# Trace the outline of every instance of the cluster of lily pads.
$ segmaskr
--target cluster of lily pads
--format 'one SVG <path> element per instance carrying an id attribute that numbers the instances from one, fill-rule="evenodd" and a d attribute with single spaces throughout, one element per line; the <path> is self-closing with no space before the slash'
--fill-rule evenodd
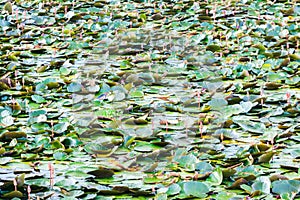
<path id="1" fill-rule="evenodd" d="M 300 195 L 300 121 L 299 32 L 300 8 L 297 0 L 272 2 L 245 0 L 199 1 L 182 0 L 156 1 L 89 0 L 59 1 L 12 1 L 0 0 L 0 172 L 0 198 L 15 199 L 211 199 L 297 199 Z"/>

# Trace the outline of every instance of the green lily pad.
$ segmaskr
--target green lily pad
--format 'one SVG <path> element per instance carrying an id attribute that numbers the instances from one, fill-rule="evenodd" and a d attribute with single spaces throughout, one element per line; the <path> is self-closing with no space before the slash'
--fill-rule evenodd
<path id="1" fill-rule="evenodd" d="M 72 93 L 76 92 L 80 92 L 82 89 L 82 85 L 81 84 L 76 82 L 72 82 L 72 83 L 68 85 L 67 90 L 67 91 Z"/>
<path id="2" fill-rule="evenodd" d="M 215 168 L 215 170 L 211 173 L 207 179 L 208 182 L 212 185 L 220 185 L 222 183 L 223 179 L 223 174 L 221 168 Z"/>
<path id="3" fill-rule="evenodd" d="M 58 151 L 59 152 L 55 152 L 53 155 L 53 157 L 55 160 L 59 160 L 62 161 L 68 159 L 68 157 L 66 153 Z"/>
<path id="4" fill-rule="evenodd" d="M 277 193 L 275 194 L 279 194 L 292 193 L 298 193 L 300 190 L 300 181 L 296 180 L 277 180 L 279 181 L 274 181 L 272 184 L 272 192 Z"/>
<path id="5" fill-rule="evenodd" d="M 1 165 L 5 165 L 5 164 L 10 162 L 10 161 L 14 159 L 11 157 L 1 157 L 0 159 L 0 163 Z"/>
<path id="6" fill-rule="evenodd" d="M 181 189 L 180 185 L 179 185 L 175 183 L 173 184 L 171 184 L 168 188 L 167 192 L 165 193 L 168 195 L 172 195 L 170 196 L 178 194 L 181 190 Z"/>
<path id="7" fill-rule="evenodd" d="M 33 95 L 32 94 L 31 99 L 37 103 L 45 103 L 46 102 L 45 98 L 39 95 Z"/>
<path id="8" fill-rule="evenodd" d="M 190 181 L 188 182 L 184 182 L 183 185 L 183 190 L 186 195 L 193 197 L 203 198 L 207 197 L 207 193 L 211 190 L 210 189 L 205 183 L 194 181 Z"/>

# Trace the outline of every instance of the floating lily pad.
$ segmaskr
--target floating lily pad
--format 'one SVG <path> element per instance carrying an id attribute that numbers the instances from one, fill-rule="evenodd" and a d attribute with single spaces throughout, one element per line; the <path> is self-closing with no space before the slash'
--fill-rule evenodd
<path id="1" fill-rule="evenodd" d="M 210 188 L 205 184 L 201 182 L 191 181 L 189 182 L 187 182 L 183 183 L 183 190 L 185 193 L 185 194 L 189 196 L 201 198 L 205 198 L 210 190 Z"/>

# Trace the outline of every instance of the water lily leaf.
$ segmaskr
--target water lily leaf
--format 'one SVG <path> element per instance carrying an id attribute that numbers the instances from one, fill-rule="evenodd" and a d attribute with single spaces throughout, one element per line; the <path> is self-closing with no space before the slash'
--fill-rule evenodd
<path id="1" fill-rule="evenodd" d="M 14 118 L 11 116 L 6 116 L 2 118 L 0 118 L 0 127 L 3 126 L 3 127 L 12 126 L 10 125 L 14 124 Z"/>
<path id="2" fill-rule="evenodd" d="M 253 103 L 249 101 L 245 102 L 241 101 L 243 102 L 240 102 L 240 104 L 242 108 L 244 111 L 244 113 L 246 113 L 250 111 L 255 104 L 253 104 Z"/>
<path id="3" fill-rule="evenodd" d="M 29 161 L 34 160 L 38 158 L 38 154 L 28 153 L 24 154 L 21 154 L 21 158 L 25 160 L 25 161 Z"/>
<path id="4" fill-rule="evenodd" d="M 12 3 L 11 2 L 7 2 L 3 7 L 3 11 L 7 11 L 10 15 L 11 14 L 13 10 L 12 5 Z"/>
<path id="5" fill-rule="evenodd" d="M 31 18 L 33 19 L 35 24 L 40 25 L 46 24 L 47 20 L 46 16 L 36 16 Z"/>
<path id="6" fill-rule="evenodd" d="M 15 138 L 17 139 L 20 138 L 26 138 L 27 136 L 28 135 L 24 132 L 5 132 L 1 134 L 0 137 L 0 141 L 9 141 Z"/>
<path id="7" fill-rule="evenodd" d="M 287 75 L 286 73 L 281 73 L 269 72 L 267 75 L 268 80 L 271 82 L 275 82 L 275 83 L 285 79 Z"/>
<path id="8" fill-rule="evenodd" d="M 212 172 L 214 168 L 213 167 L 210 163 L 203 161 L 204 162 L 200 162 L 196 164 L 195 168 L 198 172 L 200 174 L 205 174 L 210 173 Z"/>
<path id="9" fill-rule="evenodd" d="M 167 200 L 168 198 L 167 194 L 163 193 L 158 193 L 155 197 L 155 199 L 160 200 Z"/>
<path id="10" fill-rule="evenodd" d="M 78 170 L 69 170 L 65 172 L 65 176 L 75 177 L 81 179 L 91 178 L 95 176 L 91 175 L 90 175 L 82 171 Z"/>
<path id="11" fill-rule="evenodd" d="M 80 190 L 74 190 L 67 192 L 64 194 L 64 198 L 62 198 L 66 200 L 71 199 L 69 200 L 76 198 L 74 197 L 78 197 L 84 195 L 84 191 Z"/>
<path id="12" fill-rule="evenodd" d="M 267 152 L 259 157 L 258 159 L 258 163 L 269 163 L 273 156 L 276 152 L 272 151 L 268 152 Z"/>
<path id="13" fill-rule="evenodd" d="M 300 181 L 298 180 L 280 180 L 272 182 L 272 192 L 278 194 L 293 193 L 298 193 L 300 190 Z"/>
<path id="14" fill-rule="evenodd" d="M 253 193 L 253 189 L 249 186 L 245 184 L 243 184 L 239 187 L 244 190 L 249 194 L 252 194 Z"/>
<path id="15" fill-rule="evenodd" d="M 54 149 L 65 149 L 64 145 L 57 139 L 51 142 L 51 148 Z"/>
<path id="16" fill-rule="evenodd" d="M 5 164 L 10 162 L 13 158 L 11 157 L 1 157 L 0 159 L 0 163 L 1 165 L 5 165 Z"/>
<path id="17" fill-rule="evenodd" d="M 274 82 L 266 82 L 265 85 L 265 89 L 272 90 L 278 89 L 281 85 L 282 87 L 282 84 Z"/>
<path id="18" fill-rule="evenodd" d="M 5 109 L 1 110 L 0 115 L 1 118 L 3 118 L 7 116 L 10 116 L 11 114 L 12 113 L 8 110 Z"/>
<path id="19" fill-rule="evenodd" d="M 154 83 L 155 81 L 154 77 L 153 77 L 152 73 L 141 73 L 137 75 L 139 76 L 138 77 L 144 81 L 144 82 L 149 83 Z"/>
<path id="20" fill-rule="evenodd" d="M 38 117 L 40 115 L 44 115 L 48 112 L 45 110 L 39 109 L 41 110 L 36 110 L 32 111 L 29 115 L 31 116 L 29 117 Z"/>
<path id="21" fill-rule="evenodd" d="M 290 54 L 290 56 L 289 54 L 290 58 L 296 61 L 296 60 L 300 60 L 300 54 Z"/>
<path id="22" fill-rule="evenodd" d="M 100 144 L 92 143 L 93 142 L 86 144 L 84 148 L 86 152 L 94 154 L 98 155 L 96 156 L 98 157 L 108 157 L 114 153 L 118 148 L 118 146 L 105 146 Z"/>
<path id="23" fill-rule="evenodd" d="M 233 183 L 232 184 L 232 185 L 227 188 L 229 189 L 240 189 L 240 186 L 247 183 L 247 179 L 246 181 L 244 178 L 240 178 Z"/>
<path id="24" fill-rule="evenodd" d="M 17 198 L 22 198 L 23 196 L 22 192 L 18 191 L 14 191 L 7 193 L 3 194 L 3 197 L 6 198 L 10 199 Z"/>
<path id="25" fill-rule="evenodd" d="M 294 149 L 289 152 L 292 157 L 296 159 L 299 158 L 300 158 L 300 149 Z"/>
<path id="26" fill-rule="evenodd" d="M 1 19 L 0 22 L 0 26 L 3 28 L 1 29 L 8 28 L 9 27 L 11 23 L 5 20 Z M 3 48 L 3 50 L 4 50 L 4 49 Z"/>
<path id="27" fill-rule="evenodd" d="M 71 72 L 71 70 L 69 68 L 65 67 L 61 67 L 59 70 L 62 75 L 66 76 L 70 74 Z"/>
<path id="28" fill-rule="evenodd" d="M 138 90 L 133 90 L 128 94 L 133 98 L 140 98 L 144 96 L 144 93 L 142 91 Z"/>
<path id="29" fill-rule="evenodd" d="M 222 50 L 220 49 L 222 48 L 218 45 L 212 44 L 213 45 L 209 45 L 205 48 L 208 50 L 213 52 L 218 51 Z"/>
<path id="30" fill-rule="evenodd" d="M 240 137 L 240 134 L 236 131 L 232 129 L 228 129 L 220 128 L 218 129 L 217 129 L 213 135 L 216 136 L 220 137 L 218 138 L 229 139 L 236 139 Z"/>
<path id="31" fill-rule="evenodd" d="M 71 190 L 74 189 L 78 189 L 83 186 L 75 184 L 74 183 L 78 180 L 74 179 L 76 178 L 70 177 L 67 179 L 63 179 L 55 182 L 55 185 L 62 188 Z"/>
<path id="32" fill-rule="evenodd" d="M 39 115 L 37 116 L 30 116 L 28 120 L 29 123 L 32 124 L 36 122 L 36 123 L 45 122 L 47 121 L 47 116 L 45 115 Z"/>
<path id="33" fill-rule="evenodd" d="M 122 91 L 114 90 L 116 91 L 111 92 L 107 97 L 108 100 L 111 101 L 121 101 L 125 99 L 126 98 L 126 94 Z"/>
<path id="34" fill-rule="evenodd" d="M 46 187 L 46 188 L 50 186 L 50 179 L 48 178 L 39 178 L 35 179 L 30 179 L 25 181 L 25 184 L 27 184 L 31 186 L 34 185 L 40 188 L 41 187 Z"/>
<path id="35" fill-rule="evenodd" d="M 244 112 L 244 110 L 241 105 L 237 104 L 233 105 L 229 105 L 222 109 L 223 114 L 224 112 L 224 117 L 230 117 L 230 116 L 239 114 L 243 112 Z"/>
<path id="36" fill-rule="evenodd" d="M 65 122 L 56 124 L 53 126 L 53 130 L 57 133 L 61 133 L 65 132 L 68 128 L 69 124 L 68 122 Z"/>
<path id="37" fill-rule="evenodd" d="M 253 191 L 259 191 L 265 194 L 269 194 L 271 190 L 271 182 L 269 178 L 270 177 L 262 176 L 260 177 L 258 177 L 252 185 L 251 188 L 252 186 Z"/>
<path id="38" fill-rule="evenodd" d="M 70 83 L 67 87 L 67 91 L 72 93 L 76 92 L 80 92 L 82 89 L 82 85 L 81 84 L 76 82 L 74 82 Z"/>
<path id="39" fill-rule="evenodd" d="M 288 180 L 288 178 L 286 176 L 278 174 L 275 174 L 269 177 L 269 178 L 271 182 L 273 182 L 279 180 Z"/>
<path id="40" fill-rule="evenodd" d="M 55 160 L 59 160 L 62 161 L 67 159 L 68 157 L 66 153 L 59 151 L 57 153 L 56 151 L 53 155 L 53 157 Z"/>
<path id="41" fill-rule="evenodd" d="M 223 175 L 222 171 L 220 167 L 215 168 L 214 170 L 207 179 L 208 182 L 212 184 L 210 185 L 220 185 L 222 183 L 223 179 Z"/>
<path id="42" fill-rule="evenodd" d="M 100 90 L 100 86 L 96 84 L 97 85 L 89 85 L 86 89 L 88 92 L 95 93 L 99 91 Z"/>
<path id="43" fill-rule="evenodd" d="M 65 18 L 71 19 L 75 14 L 73 11 L 69 11 L 65 14 Z"/>
<path id="44" fill-rule="evenodd" d="M 0 155 L 6 152 L 5 148 L 3 147 L 1 147 L 0 150 Z"/>
<path id="45" fill-rule="evenodd" d="M 167 192 L 165 193 L 168 195 L 174 195 L 178 194 L 181 190 L 181 188 L 178 184 L 174 183 L 175 184 L 171 184 L 168 188 Z"/>
<path id="46" fill-rule="evenodd" d="M 22 174 L 16 177 L 16 179 L 18 187 L 23 187 L 25 182 L 25 173 L 22 173 Z"/>
<path id="47" fill-rule="evenodd" d="M 210 190 L 210 189 L 205 183 L 194 181 L 190 181 L 188 182 L 184 182 L 183 185 L 183 191 L 184 191 L 186 195 L 194 197 L 203 198 L 205 198 Z"/>
<path id="48" fill-rule="evenodd" d="M 298 194 L 295 193 L 282 193 L 284 194 L 280 194 L 280 198 L 284 200 L 294 200 L 296 195 Z"/>
<path id="49" fill-rule="evenodd" d="M 17 139 L 15 138 L 11 140 L 9 144 L 9 147 L 15 147 L 18 143 Z"/>
<path id="50" fill-rule="evenodd" d="M 109 178 L 113 176 L 114 175 L 114 171 L 112 170 L 100 167 L 99 169 L 92 171 L 88 172 L 88 174 L 92 174 L 93 175 L 97 178 Z"/>
<path id="51" fill-rule="evenodd" d="M 136 146 L 134 148 L 135 151 L 142 152 L 151 152 L 153 151 L 155 146 L 154 145 L 150 143 L 138 142 Z"/>
<path id="52" fill-rule="evenodd" d="M 221 109 L 229 104 L 228 103 L 224 98 L 213 98 L 212 100 L 207 103 L 211 106 L 212 111 L 213 110 L 217 110 Z"/>
<path id="53" fill-rule="evenodd" d="M 262 123 L 249 121 L 239 120 L 234 120 L 236 119 L 232 120 L 239 125 L 239 126 L 245 130 L 250 132 L 257 133 L 261 134 L 265 132 L 266 128 L 264 124 Z"/>
<path id="54" fill-rule="evenodd" d="M 46 130 L 50 130 L 50 126 L 46 123 L 35 123 L 31 125 L 31 130 L 34 132 L 45 132 Z"/>
<path id="55" fill-rule="evenodd" d="M 31 99 L 37 103 L 42 103 L 46 102 L 45 98 L 39 95 L 33 95 L 32 94 Z"/>
<path id="56" fill-rule="evenodd" d="M 149 184 L 158 183 L 162 181 L 162 180 L 155 176 L 153 177 L 146 177 L 143 179 L 144 183 Z"/>
<path id="57" fill-rule="evenodd" d="M 201 81 L 199 80 L 204 80 L 210 77 L 213 77 L 214 75 L 214 73 L 208 70 L 202 69 L 201 70 L 194 72 L 193 73 L 191 76 L 192 79 L 198 80 Z M 207 87 L 211 87 L 209 84 Z M 207 83 L 205 86 L 206 88 Z M 194 77 L 195 75 L 195 79 Z"/>
<path id="58" fill-rule="evenodd" d="M 230 200 L 234 199 L 234 198 L 236 195 L 236 193 L 233 193 L 232 191 L 232 193 L 228 191 L 224 192 L 225 191 L 220 191 L 222 192 L 218 192 L 217 196 L 216 194 L 216 199 L 221 200 Z"/>
<path id="59" fill-rule="evenodd" d="M 215 81 L 204 81 L 203 84 L 203 88 L 207 89 L 209 92 L 213 92 L 221 88 L 222 88 L 223 84 L 223 82 L 217 80 Z"/>
<path id="60" fill-rule="evenodd" d="M 183 156 L 179 157 L 181 158 L 174 159 L 174 161 L 178 162 L 180 166 L 184 167 L 186 169 L 184 170 L 188 170 L 192 171 L 195 170 L 195 166 L 198 161 L 198 160 L 194 155 L 190 154 L 189 155 Z"/>

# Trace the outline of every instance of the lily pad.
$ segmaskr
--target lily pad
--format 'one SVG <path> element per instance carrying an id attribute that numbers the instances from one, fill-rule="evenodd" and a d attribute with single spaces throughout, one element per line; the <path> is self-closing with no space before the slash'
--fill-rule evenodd
<path id="1" fill-rule="evenodd" d="M 189 181 L 191 182 L 187 182 L 183 183 L 183 191 L 184 191 L 186 195 L 193 197 L 204 198 L 208 195 L 207 194 L 210 190 L 209 186 L 201 182 L 193 181 Z"/>

